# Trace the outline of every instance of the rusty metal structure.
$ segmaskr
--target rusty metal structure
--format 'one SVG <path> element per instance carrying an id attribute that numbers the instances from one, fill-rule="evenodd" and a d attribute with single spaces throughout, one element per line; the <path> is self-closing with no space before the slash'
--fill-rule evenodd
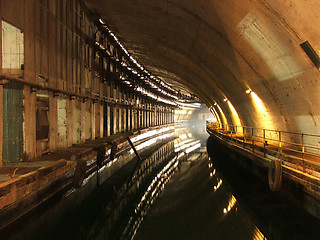
<path id="1" fill-rule="evenodd" d="M 139 64 L 123 46 L 99 16 L 82 1 L 35 1 L 29 2 L 1 1 L 2 32 L 1 91 L 1 115 L 3 120 L 0 125 L 1 132 L 0 143 L 1 162 L 8 162 L 33 159 L 46 153 L 94 139 L 139 129 L 173 122 L 173 110 L 177 105 L 176 100 L 184 102 L 196 100 L 193 95 L 182 93 L 169 85 Z"/>

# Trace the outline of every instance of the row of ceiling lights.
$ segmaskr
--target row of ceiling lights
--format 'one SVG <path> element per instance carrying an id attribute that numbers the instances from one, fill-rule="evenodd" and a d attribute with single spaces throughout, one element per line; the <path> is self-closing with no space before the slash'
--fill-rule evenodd
<path id="1" fill-rule="evenodd" d="M 108 33 L 113 39 L 116 43 L 121 49 L 125 55 L 125 56 L 130 63 L 130 67 L 123 61 L 121 62 L 121 66 L 126 68 L 127 71 L 132 75 L 137 77 L 144 81 L 150 88 L 155 90 L 160 93 L 165 97 L 163 98 L 142 86 L 135 87 L 135 90 L 153 99 L 170 105 L 177 106 L 181 106 L 181 103 L 186 102 L 186 97 L 179 96 L 179 92 L 155 76 L 150 73 L 133 58 L 120 42 L 116 36 L 114 35 L 101 18 L 99 18 L 99 22 L 101 25 Z M 120 79 L 129 87 L 132 87 L 134 84 L 131 79 L 127 79 L 123 74 Z M 100 43 L 96 42 L 96 45 L 102 50 L 106 50 Z M 177 102 L 178 99 L 181 102 Z M 195 107 L 199 107 L 196 104 Z"/>
<path id="2" fill-rule="evenodd" d="M 252 91 L 253 90 L 249 89 L 244 92 L 248 94 L 252 93 Z M 229 100 L 226 98 L 224 98 L 223 101 L 226 102 Z M 215 101 L 214 105 L 216 106 L 217 104 Z"/>

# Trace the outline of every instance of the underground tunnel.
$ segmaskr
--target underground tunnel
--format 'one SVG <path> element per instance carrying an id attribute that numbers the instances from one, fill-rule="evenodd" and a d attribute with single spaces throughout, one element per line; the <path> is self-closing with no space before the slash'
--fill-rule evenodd
<path id="1" fill-rule="evenodd" d="M 0 92 L 0 220 L 0 239 L 305 239 L 320 239 L 320 112 L 318 108 L 320 84 L 319 32 L 316 28 L 319 17 L 320 1 L 234 0 L 204 0 L 198 1 L 156 0 L 0 0 L 1 53 Z"/>

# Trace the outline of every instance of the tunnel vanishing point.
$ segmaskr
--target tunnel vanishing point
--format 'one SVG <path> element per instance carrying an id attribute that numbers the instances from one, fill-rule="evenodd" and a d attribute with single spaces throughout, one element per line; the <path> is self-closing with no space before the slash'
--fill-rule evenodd
<path id="1" fill-rule="evenodd" d="M 205 1 L 151 0 L 125 1 L 121 0 L 0 0 L 1 29 L 0 116 L 0 209 L 0 228 L 4 228 L 60 190 L 69 186 L 80 188 L 84 178 L 118 158 L 117 169 L 129 161 L 121 150 L 131 148 L 126 139 L 140 141 L 155 136 L 171 131 L 176 119 L 186 119 L 203 103 L 213 113 L 207 124 L 207 132 L 232 150 L 245 155 L 257 165 L 268 170 L 270 189 L 279 190 L 283 181 L 303 190 L 303 205 L 315 215 L 320 217 L 320 157 L 320 57 L 320 33 L 318 29 L 320 2 L 315 0 L 306 1 L 296 0 L 285 1 L 267 0 L 210 0 Z"/>

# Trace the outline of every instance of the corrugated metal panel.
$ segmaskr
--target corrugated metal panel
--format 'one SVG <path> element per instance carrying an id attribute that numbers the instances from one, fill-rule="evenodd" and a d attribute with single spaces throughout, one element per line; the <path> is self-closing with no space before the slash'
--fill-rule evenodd
<path id="1" fill-rule="evenodd" d="M 10 82 L 4 85 L 3 94 L 3 150 L 2 157 L 4 162 L 19 161 L 22 155 L 23 149 L 23 113 L 22 109 L 23 103 L 23 98 L 22 85 L 17 83 Z"/>

